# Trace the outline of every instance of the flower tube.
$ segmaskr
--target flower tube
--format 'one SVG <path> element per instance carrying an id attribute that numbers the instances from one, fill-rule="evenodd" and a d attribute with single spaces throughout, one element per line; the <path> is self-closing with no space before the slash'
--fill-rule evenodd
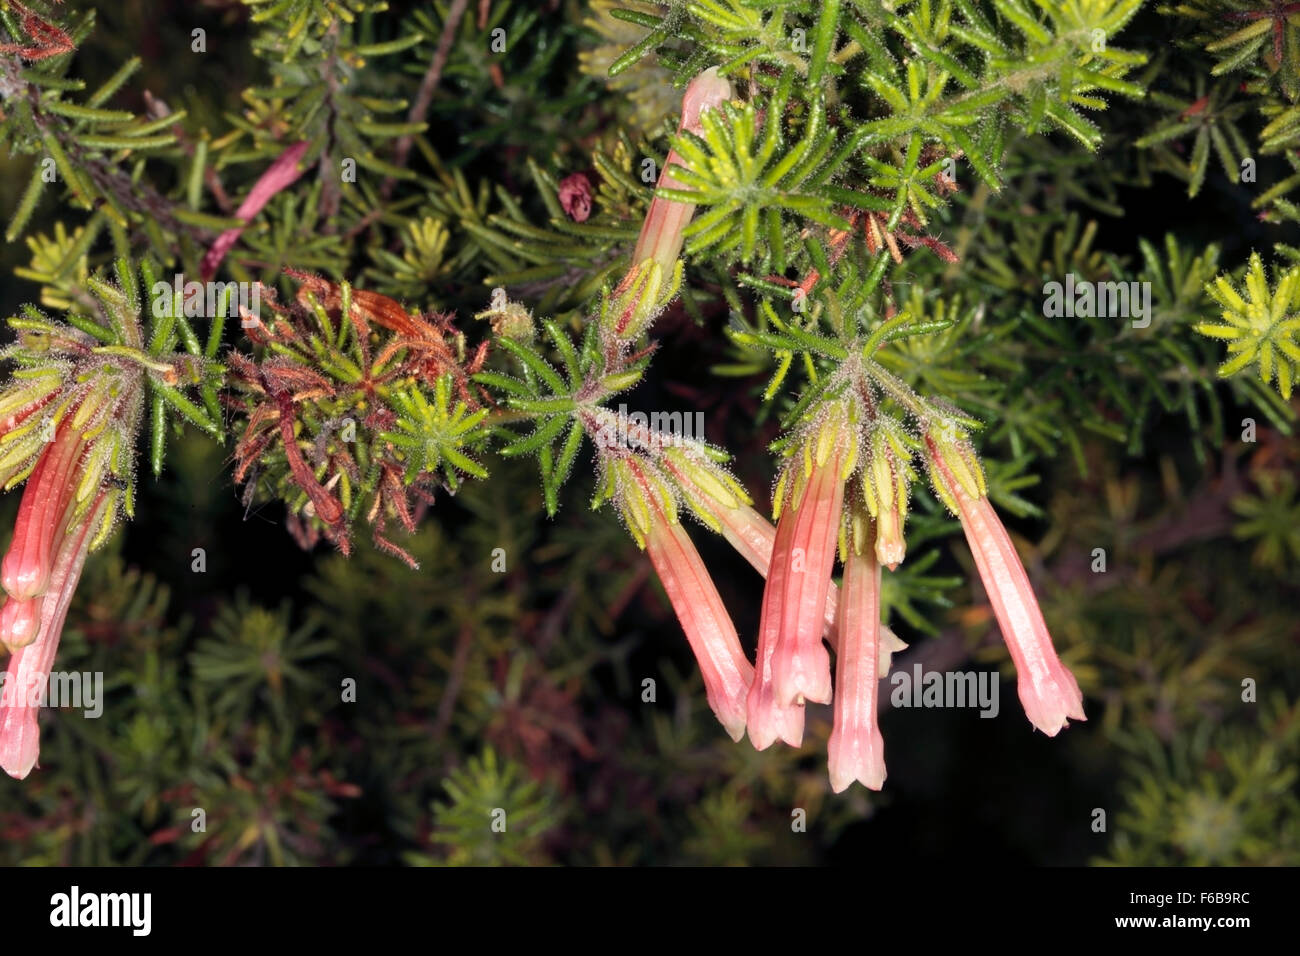
<path id="1" fill-rule="evenodd" d="M 54 662 L 67 612 L 81 574 L 91 541 L 104 516 L 108 493 L 101 492 L 85 518 L 60 540 L 47 587 L 41 598 L 33 599 L 40 607 L 39 633 L 34 642 L 14 650 L 9 662 L 5 681 L 0 694 L 0 767 L 13 778 L 24 779 L 36 764 L 39 754 L 39 710 Z M 11 635 L 6 631 L 1 637 L 9 644 Z"/>
<path id="2" fill-rule="evenodd" d="M 1074 676 L 1059 660 L 1037 601 L 1020 558 L 986 494 L 970 449 L 959 446 L 941 447 L 930 437 L 926 438 L 931 471 L 937 490 L 959 517 L 1002 634 L 1016 666 L 1018 695 L 1031 724 L 1053 737 L 1067 724 L 1067 718 L 1085 720 L 1081 692 Z"/>
<path id="3" fill-rule="evenodd" d="M 828 767 L 832 788 L 837 794 L 857 780 L 870 789 L 880 791 L 885 781 L 884 744 L 877 718 L 881 640 L 880 602 L 881 566 L 872 544 L 866 540 L 872 530 L 862 515 L 855 515 L 852 530 L 848 537 L 848 551 L 839 606 L 837 667 L 833 727 L 828 743 Z"/>

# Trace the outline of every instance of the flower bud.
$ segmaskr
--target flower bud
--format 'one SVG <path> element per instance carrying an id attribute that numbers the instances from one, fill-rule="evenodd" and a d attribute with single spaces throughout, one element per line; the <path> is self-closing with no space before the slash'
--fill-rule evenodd
<path id="1" fill-rule="evenodd" d="M 677 294 L 681 284 L 683 271 L 679 260 L 671 264 L 667 273 L 656 261 L 647 260 L 629 271 L 601 312 L 601 334 L 607 346 L 634 341 Z M 665 273 L 669 279 L 665 285 Z"/>
<path id="2" fill-rule="evenodd" d="M 976 499 L 987 493 L 984 474 L 973 449 L 963 434 L 947 423 L 931 429 L 925 437 L 927 460 L 934 490 L 955 515 L 961 510 L 951 488 L 952 480 L 957 483 L 969 498 Z M 946 478 L 937 468 L 940 463 L 946 471 Z"/>
<path id="3" fill-rule="evenodd" d="M 878 561 L 893 571 L 904 558 L 906 550 L 903 528 L 909 508 L 911 471 L 907 464 L 907 455 L 892 436 L 879 427 L 871 437 L 871 459 L 863 477 L 863 491 L 869 514 L 876 519 L 875 550 Z"/>
<path id="4" fill-rule="evenodd" d="M 22 599 L 8 597 L 0 611 L 0 641 L 12 651 L 33 643 L 39 635 L 41 599 L 37 598 Z"/>

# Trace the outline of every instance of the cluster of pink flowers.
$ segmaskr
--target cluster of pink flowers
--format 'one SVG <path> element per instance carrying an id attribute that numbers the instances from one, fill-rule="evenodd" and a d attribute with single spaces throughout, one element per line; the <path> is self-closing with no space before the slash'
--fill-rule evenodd
<path id="1" fill-rule="evenodd" d="M 895 570 L 906 554 L 904 535 L 916 447 L 894 420 L 877 413 L 872 376 L 856 359 L 842 367 L 840 396 L 808 411 L 792 443 L 774 495 L 775 528 L 753 509 L 742 487 L 716 464 L 719 458 L 701 443 L 679 443 L 662 451 L 650 435 L 635 449 L 601 449 L 602 485 L 596 501 L 615 500 L 637 543 L 647 551 L 700 665 L 710 706 L 730 736 L 738 742 L 746 733 L 759 751 L 778 741 L 802 746 L 807 701 L 833 705 L 833 729 L 828 742 L 830 780 L 836 793 L 858 780 L 870 789 L 881 790 L 886 776 L 883 741 L 878 724 L 878 682 L 888 674 L 892 653 L 905 647 L 881 620 L 882 567 Z M 907 407 L 927 433 L 923 453 L 936 494 L 958 515 L 1018 674 L 1018 694 L 1032 725 L 1053 737 L 1072 719 L 1085 720 L 1079 685 L 1057 655 L 1022 563 L 987 497 L 983 473 L 971 447 L 938 409 L 929 409 L 909 393 Z M 660 302 L 660 276 L 681 274 L 677 259 L 695 207 L 677 197 L 658 195 L 652 201 L 627 275 L 617 291 L 607 355 L 618 356 L 649 325 Z M 677 519 L 680 500 L 705 524 L 721 534 L 766 578 L 755 662 L 751 665 L 704 563 Z M 713 70 L 706 70 L 687 85 L 679 130 L 699 133 L 703 111 L 718 108 L 731 97 L 730 85 Z M 670 152 L 661 186 L 673 190 L 679 157 Z M 590 435 L 599 434 L 601 413 L 588 408 L 583 421 Z M 844 566 L 841 590 L 832 579 L 838 553 Z M 894 392 L 909 392 L 902 382 L 890 381 Z M 828 645 L 836 654 L 834 682 Z"/>
<path id="2" fill-rule="evenodd" d="M 33 310 L 8 321 L 18 337 L 0 356 L 17 367 L 0 390 L 0 488 L 7 490 L 26 480 L 11 544 L 0 565 L 4 602 L 0 610 L 0 640 L 11 652 L 4 684 L 0 688 L 0 768 L 18 779 L 28 776 L 39 756 L 39 716 L 68 610 L 88 553 L 108 538 L 120 514 L 130 515 L 133 507 L 135 444 L 144 406 L 146 376 L 171 392 L 182 382 L 198 382 L 196 359 L 188 354 L 157 354 L 146 351 L 139 310 L 124 291 L 93 279 L 91 285 L 109 322 L 95 336 L 70 324 L 46 320 Z M 251 219 L 277 194 L 297 179 L 306 142 L 288 147 L 264 172 L 237 211 L 238 218 Z M 201 263 L 202 278 L 210 278 L 242 230 L 233 228 L 216 239 Z"/>
<path id="3" fill-rule="evenodd" d="M 802 746 L 806 703 L 833 704 L 833 728 L 827 749 L 831 787 L 839 793 L 856 780 L 878 791 L 886 778 L 883 740 L 879 726 L 878 682 L 888 673 L 891 655 L 904 646 L 881 621 L 882 568 L 896 566 L 903 556 L 902 519 L 907 500 L 896 494 L 901 466 L 879 445 L 861 441 L 845 407 L 835 406 L 821 414 L 790 460 L 777 487 L 778 522 L 775 528 L 752 508 L 739 485 L 713 463 L 686 446 L 676 447 L 654 460 L 629 454 L 603 462 L 605 481 L 639 543 L 646 549 L 698 661 L 711 710 L 737 742 L 746 734 L 759 751 L 780 740 L 794 747 Z M 927 438 L 925 456 L 936 492 L 959 517 L 1017 672 L 1019 698 L 1032 725 L 1053 737 L 1072 719 L 1085 720 L 1079 686 L 1056 652 L 1021 561 L 987 497 L 981 470 L 968 444 Z M 766 577 L 755 663 L 751 666 L 729 615 L 699 555 L 678 520 L 678 498 L 703 522 L 722 534 Z M 838 553 L 843 559 L 842 588 L 831 581 Z M 869 459 L 859 468 L 859 444 L 869 447 Z M 833 682 L 830 649 L 836 654 Z"/>
<path id="4" fill-rule="evenodd" d="M 0 614 L 0 640 L 11 653 L 0 691 L 0 768 L 15 778 L 25 778 L 39 757 L 39 718 L 69 607 L 88 553 L 108 538 L 120 515 L 132 511 L 132 461 L 135 437 L 143 409 L 143 375 L 137 363 L 78 329 L 32 316 L 9 319 L 18 340 L 3 353 L 19 367 L 0 394 L 0 487 L 7 490 L 25 481 L 11 542 L 0 563 L 0 581 L 4 594 Z"/>
<path id="5" fill-rule="evenodd" d="M 107 491 L 96 483 L 83 483 L 92 443 L 86 436 L 90 407 L 69 410 L 56 425 L 49 421 L 52 438 L 40 452 L 23 491 L 11 544 L 0 565 L 0 579 L 6 595 L 0 614 L 0 639 L 11 652 L 0 700 L 0 766 L 13 777 L 24 779 L 36 763 L 39 752 L 38 716 L 45 686 L 54 663 L 65 618 L 95 532 L 101 529 L 109 503 Z M 27 408 L 0 423 L 5 435 L 20 427 L 35 408 Z"/>

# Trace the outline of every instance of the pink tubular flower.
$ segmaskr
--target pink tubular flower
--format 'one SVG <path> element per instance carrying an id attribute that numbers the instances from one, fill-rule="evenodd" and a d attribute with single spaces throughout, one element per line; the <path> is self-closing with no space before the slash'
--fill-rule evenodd
<path id="1" fill-rule="evenodd" d="M 950 448 L 947 458 L 931 437 L 926 439 L 936 489 L 957 512 L 1002 633 L 1016 667 L 1018 694 L 1030 723 L 1052 737 L 1067 725 L 1067 717 L 1084 721 L 1082 695 L 1074 675 L 1060 662 L 1023 565 L 1012 543 L 985 493 L 973 494 L 981 488 L 969 489 L 971 471 L 964 448 Z M 966 482 L 959 480 L 955 471 L 965 471 Z"/>
<path id="2" fill-rule="evenodd" d="M 779 603 L 788 572 L 788 562 L 779 560 L 769 565 L 757 648 L 755 678 L 749 690 L 747 705 L 749 736 L 756 749 L 763 750 L 779 739 L 794 747 L 801 746 L 804 727 L 804 706 L 784 701 L 777 698 L 773 676 L 773 661 L 779 637 L 775 625 L 769 626 L 779 616 L 779 609 L 769 612 L 768 594 L 778 595 L 773 600 L 774 605 Z M 788 554 L 788 544 L 793 532 L 793 523 L 787 521 L 784 526 L 787 530 L 784 542 L 781 524 L 776 529 L 772 554 Z"/>
<path id="3" fill-rule="evenodd" d="M 39 604 L 39 633 L 34 642 L 13 651 L 0 697 L 0 767 L 13 778 L 24 779 L 36 764 L 39 754 L 39 707 L 56 655 L 67 612 L 79 579 L 94 531 L 103 515 L 106 495 L 101 491 L 86 518 L 59 541 L 50 575 L 48 588 L 42 596 L 25 603 Z M 10 634 L 7 629 L 3 635 L 5 642 L 10 643 Z"/>
<path id="4" fill-rule="evenodd" d="M 793 536 L 800 523 L 790 509 L 779 530 L 748 504 L 749 498 L 738 483 L 698 450 L 681 447 L 667 449 L 662 462 L 693 511 L 704 523 L 721 534 L 769 582 L 765 602 L 773 595 L 783 598 L 788 573 L 805 579 L 797 588 L 807 585 L 809 602 L 816 599 L 815 591 L 822 591 L 823 602 L 821 615 L 810 612 L 807 624 L 815 646 L 819 651 L 821 635 L 834 647 L 843 639 L 837 635 L 837 591 L 829 576 L 829 569 L 815 581 L 808 578 L 807 554 L 794 552 Z M 757 749 L 765 749 L 779 738 L 796 747 L 802 743 L 804 710 L 800 703 L 778 699 L 772 674 L 779 634 L 771 623 L 781 617 L 773 610 L 759 636 L 757 680 L 751 685 L 747 708 L 749 737 Z M 876 665 L 882 678 L 888 671 L 892 653 L 906 647 L 884 624 L 880 624 Z M 827 422 L 833 427 L 823 432 L 826 456 L 821 466 L 833 478 L 837 473 L 830 439 L 838 435 L 839 421 Z M 829 561 L 833 562 L 833 544 L 838 517 L 830 525 Z M 817 493 L 805 485 L 796 491 L 801 500 Z M 838 475 L 851 470 L 851 450 L 847 452 L 846 466 Z M 787 554 L 789 561 L 774 561 L 774 554 Z M 838 514 L 838 504 L 833 500 L 831 512 Z"/>
<path id="5" fill-rule="evenodd" d="M 0 565 L 0 582 L 12 603 L 40 596 L 48 588 L 56 543 L 64 533 L 78 483 L 74 478 L 86 448 L 81 432 L 67 418 L 55 431 L 54 439 L 43 452 L 25 487 L 15 526 L 13 540 Z"/>
<path id="6" fill-rule="evenodd" d="M 651 202 L 632 260 L 633 269 L 649 257 L 655 259 L 666 273 L 671 272 L 682 248 L 684 230 L 693 215 L 695 206 L 690 203 L 656 197 Z M 716 68 L 709 68 L 692 80 L 684 94 L 679 132 L 686 131 L 698 134 L 701 130 L 700 115 L 704 110 L 718 107 L 730 98 L 732 92 L 729 82 L 718 75 Z M 658 185 L 670 188 L 682 188 L 682 184 L 675 180 L 669 171 L 673 165 L 684 165 L 677 153 L 670 150 L 665 163 L 665 172 Z"/>
<path id="7" fill-rule="evenodd" d="M 40 755 L 38 714 L 57 651 L 65 618 L 89 549 L 104 521 L 113 493 L 100 484 L 102 476 L 92 461 L 86 430 L 98 427 L 93 419 L 105 410 L 96 394 L 67 405 L 53 430 L 53 441 L 38 445 L 37 459 L 23 492 L 12 541 L 0 567 L 0 579 L 8 595 L 0 612 L 0 639 L 11 651 L 6 678 L 0 689 L 0 767 L 16 779 L 27 777 Z M 79 495 L 88 506 L 79 509 Z"/>
<path id="8" fill-rule="evenodd" d="M 235 212 L 236 217 L 247 222 L 257 215 L 273 197 L 297 180 L 303 172 L 296 165 L 305 153 L 309 145 L 306 141 L 290 146 L 276 158 L 254 185 L 249 194 Z M 213 277 L 227 252 L 238 240 L 245 227 L 237 227 L 221 233 L 205 254 L 200 265 L 201 278 L 206 281 Z"/>
<path id="9" fill-rule="evenodd" d="M 753 668 L 745 657 L 734 626 L 703 562 L 681 523 L 662 521 L 655 524 L 647 538 L 647 552 L 690 643 L 703 675 L 710 707 L 733 740 L 739 741 L 746 733 L 746 696 L 753 679 Z"/>
<path id="10" fill-rule="evenodd" d="M 691 646 L 703 676 L 709 705 L 732 739 L 739 741 L 746 730 L 746 698 L 754 672 L 743 652 L 736 629 L 703 562 L 684 528 L 679 524 L 673 499 L 648 463 L 627 459 L 606 464 L 609 474 L 621 489 L 620 504 L 634 537 L 643 544 Z"/>
<path id="11" fill-rule="evenodd" d="M 851 540 L 839 606 L 837 667 L 833 727 L 828 743 L 830 782 L 835 793 L 842 792 L 856 779 L 872 790 L 881 790 L 885 779 L 884 745 L 877 718 L 877 706 L 881 642 L 880 601 L 881 567 L 875 554 L 866 546 L 857 554 Z"/>
<path id="12" fill-rule="evenodd" d="M 838 439 L 842 424 L 841 410 L 834 410 L 822 423 L 819 434 L 807 439 L 803 456 L 789 467 L 777 489 L 776 500 L 780 513 L 762 605 L 755 678 L 749 694 L 748 709 L 751 740 L 760 751 L 779 738 L 795 747 L 802 742 L 804 702 L 830 703 L 832 693 L 829 656 L 822 642 L 841 514 L 845 475 L 852 468 L 853 448 L 844 449 Z M 793 478 L 789 505 L 784 500 L 785 483 Z"/>
<path id="13" fill-rule="evenodd" d="M 749 505 L 739 504 L 731 507 L 715 506 L 708 513 L 719 525 L 724 538 L 764 578 L 768 578 L 776 536 L 776 527 Z M 907 645 L 882 621 L 880 628 L 879 678 L 884 678 L 888 674 L 893 653 L 906 649 Z M 839 590 L 832 581 L 828 588 L 825 612 L 826 640 L 838 649 L 838 618 Z"/>
<path id="14" fill-rule="evenodd" d="M 823 621 L 835 558 L 844 492 L 843 454 L 835 447 L 823 462 L 814 462 L 797 505 L 780 516 L 771 572 L 765 591 L 760 629 L 774 646 L 771 665 L 773 687 L 777 700 L 786 706 L 807 700 L 828 704 L 831 699 L 830 657 L 822 643 Z M 777 582 L 778 568 L 783 573 Z"/>

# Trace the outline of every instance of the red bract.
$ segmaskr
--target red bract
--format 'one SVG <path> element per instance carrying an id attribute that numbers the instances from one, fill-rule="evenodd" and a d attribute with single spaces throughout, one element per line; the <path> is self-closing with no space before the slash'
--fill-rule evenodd
<path id="1" fill-rule="evenodd" d="M 559 182 L 558 195 L 561 206 L 569 217 L 576 222 L 585 222 L 590 216 L 592 204 L 592 182 L 586 173 L 579 172 L 569 176 Z"/>

